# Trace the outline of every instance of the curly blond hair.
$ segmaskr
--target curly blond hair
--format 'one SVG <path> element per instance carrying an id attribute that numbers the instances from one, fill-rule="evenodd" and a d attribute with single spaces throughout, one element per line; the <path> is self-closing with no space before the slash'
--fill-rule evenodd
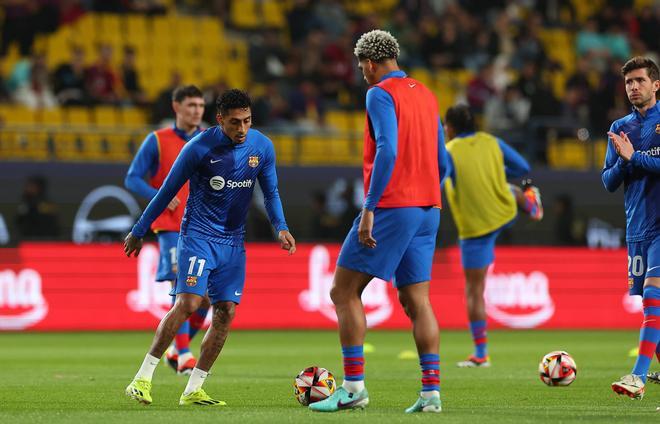
<path id="1" fill-rule="evenodd" d="M 389 32 L 381 30 L 372 30 L 362 35 L 357 42 L 354 51 L 355 56 L 360 60 L 364 60 L 368 59 L 377 62 L 387 59 L 395 59 L 399 56 L 400 52 L 398 41 Z"/>

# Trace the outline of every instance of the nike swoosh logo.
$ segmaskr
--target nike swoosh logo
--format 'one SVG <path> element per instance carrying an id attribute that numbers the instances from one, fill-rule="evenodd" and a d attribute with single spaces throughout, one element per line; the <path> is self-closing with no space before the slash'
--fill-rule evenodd
<path id="1" fill-rule="evenodd" d="M 242 294 L 242 292 L 236 291 L 234 293 L 235 296 L 241 296 Z"/>
<path id="2" fill-rule="evenodd" d="M 410 83 L 408 84 L 410 88 L 414 88 L 416 85 L 416 83 Z"/>
<path id="3" fill-rule="evenodd" d="M 358 400 L 354 400 L 346 403 L 343 403 L 340 399 L 337 403 L 337 407 L 340 408 L 345 408 L 353 406 Z"/>
<path id="4" fill-rule="evenodd" d="M 647 273 L 655 269 L 660 268 L 660 266 L 655 266 L 651 268 L 648 268 L 646 272 Z"/>
<path id="5" fill-rule="evenodd" d="M 221 159 L 214 160 L 212 159 L 211 158 L 210 163 L 213 164 L 221 161 Z"/>

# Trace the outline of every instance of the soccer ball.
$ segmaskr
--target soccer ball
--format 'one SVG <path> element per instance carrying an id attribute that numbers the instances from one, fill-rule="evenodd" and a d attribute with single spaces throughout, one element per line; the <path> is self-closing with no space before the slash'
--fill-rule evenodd
<path id="1" fill-rule="evenodd" d="M 297 375 L 293 383 L 294 389 L 294 395 L 299 402 L 304 406 L 324 399 L 330 396 L 335 390 L 336 383 L 333 375 L 327 369 L 320 367 L 313 366 L 304 369 Z"/>
<path id="2" fill-rule="evenodd" d="M 577 372 L 577 367 L 575 362 L 571 355 L 564 351 L 553 351 L 544 356 L 539 365 L 539 372 L 541 380 L 548 386 L 568 386 L 575 380 Z"/>

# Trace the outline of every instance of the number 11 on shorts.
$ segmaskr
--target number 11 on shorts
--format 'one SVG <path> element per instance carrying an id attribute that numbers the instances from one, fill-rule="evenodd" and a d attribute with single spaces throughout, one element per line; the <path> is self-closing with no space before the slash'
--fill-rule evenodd
<path id="1" fill-rule="evenodd" d="M 197 276 L 201 276 L 202 275 L 206 260 L 204 259 L 197 259 L 197 256 L 193 256 L 189 258 L 190 265 L 188 271 L 188 275 L 193 275 L 194 271 L 195 263 L 199 264 L 198 265 L 198 269 L 196 274 Z"/>

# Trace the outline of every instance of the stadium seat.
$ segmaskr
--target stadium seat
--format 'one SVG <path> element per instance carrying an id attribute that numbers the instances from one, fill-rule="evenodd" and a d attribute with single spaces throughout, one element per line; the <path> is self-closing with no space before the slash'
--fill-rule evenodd
<path id="1" fill-rule="evenodd" d="M 58 107 L 58 108 L 38 110 L 36 113 L 36 118 L 37 122 L 43 125 L 54 125 L 58 126 L 64 124 L 65 120 L 64 117 L 64 113 L 63 109 Z"/>
<path id="2" fill-rule="evenodd" d="M 53 140 L 54 154 L 57 159 L 68 161 L 81 159 L 80 149 L 78 143 L 78 136 L 71 132 L 63 132 L 53 134 Z"/>
<path id="3" fill-rule="evenodd" d="M 277 28 L 279 29 L 285 27 L 286 19 L 284 13 L 283 5 L 280 1 L 274 0 L 262 2 L 262 6 L 264 25 L 271 28 Z"/>
<path id="4" fill-rule="evenodd" d="M 105 158 L 110 161 L 125 162 L 129 162 L 132 158 L 133 155 L 131 149 L 132 136 L 125 134 L 108 133 L 101 135 L 105 142 L 106 150 Z"/>
<path id="5" fill-rule="evenodd" d="M 295 163 L 295 153 L 297 149 L 297 142 L 296 138 L 290 135 L 274 134 L 269 138 L 273 141 L 277 158 L 277 163 L 280 165 L 291 165 Z"/>
<path id="6" fill-rule="evenodd" d="M 88 125 L 91 123 L 91 119 L 90 112 L 89 108 L 85 107 L 72 106 L 65 108 L 65 120 L 67 124 L 72 125 Z"/>
<path id="7" fill-rule="evenodd" d="M 36 112 L 33 110 L 23 106 L 11 105 L 6 105 L 0 105 L 0 115 L 5 124 L 15 124 L 17 125 L 32 124 L 36 122 Z"/>
<path id="8" fill-rule="evenodd" d="M 96 161 L 104 159 L 105 155 L 105 151 L 103 142 L 103 138 L 101 134 L 93 133 L 83 133 L 80 135 L 81 151 L 81 159 L 90 160 Z"/>
<path id="9" fill-rule="evenodd" d="M 257 13 L 255 0 L 232 0 L 230 7 L 230 22 L 237 27 L 247 29 L 255 29 L 261 26 L 261 21 Z"/>
<path id="10" fill-rule="evenodd" d="M 148 124 L 148 117 L 146 111 L 139 108 L 133 107 L 129 107 L 120 109 L 121 123 L 125 126 L 144 126 Z"/>
<path id="11" fill-rule="evenodd" d="M 93 121 L 96 125 L 107 126 L 115 126 L 119 123 L 117 107 L 116 109 L 114 106 L 96 106 L 93 110 Z"/>

